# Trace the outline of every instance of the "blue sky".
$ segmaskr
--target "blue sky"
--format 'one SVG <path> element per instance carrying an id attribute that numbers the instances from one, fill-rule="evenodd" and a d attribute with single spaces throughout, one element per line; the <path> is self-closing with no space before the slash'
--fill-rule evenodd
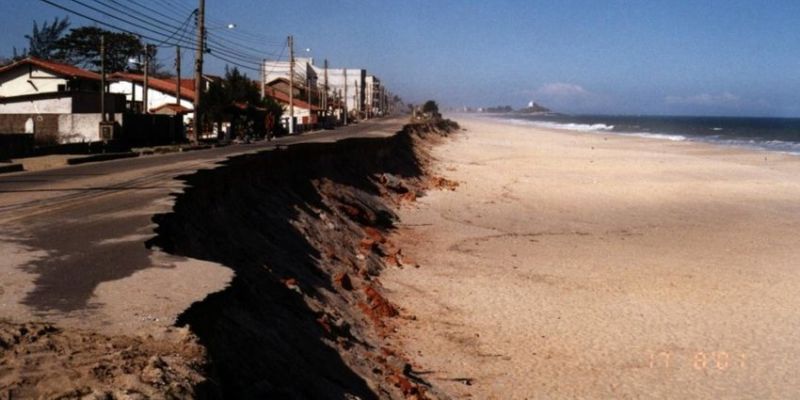
<path id="1" fill-rule="evenodd" d="M 519 108 L 532 99 L 559 111 L 581 113 L 800 116 L 800 1 L 557 1 L 509 0 L 485 1 L 427 0 L 292 0 L 206 0 L 213 33 L 229 39 L 253 39 L 244 45 L 278 53 L 287 34 L 294 34 L 299 56 L 307 53 L 319 61 L 327 57 L 333 66 L 363 67 L 383 80 L 390 89 L 414 103 L 432 98 L 444 105 L 511 105 Z M 0 55 L 10 55 L 12 46 L 25 47 L 23 35 L 31 31 L 32 22 L 65 13 L 37 0 L 0 0 L 0 24 L 6 32 L 0 40 Z M 184 18 L 197 2 L 190 0 L 122 0 L 133 8 L 137 2 Z M 206 67 L 213 72 L 221 72 L 225 63 L 211 59 Z M 165 64 L 172 64 L 170 49 L 161 50 Z M 74 9 L 81 8 L 70 0 L 52 0 Z M 236 33 L 224 32 L 226 22 L 236 23 Z M 185 53 L 184 71 L 191 69 L 191 54 Z M 74 25 L 87 23 L 81 17 L 71 16 Z"/>

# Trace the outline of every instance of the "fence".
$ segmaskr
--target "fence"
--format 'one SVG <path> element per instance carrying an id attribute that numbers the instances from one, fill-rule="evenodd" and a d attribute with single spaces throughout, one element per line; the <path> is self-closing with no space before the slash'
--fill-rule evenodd
<path id="1" fill-rule="evenodd" d="M 163 145 L 181 143 L 186 141 L 183 123 L 181 116 L 177 116 L 146 114 L 124 114 L 122 120 L 122 127 L 118 139 L 127 145 L 133 147 Z"/>
<path id="2" fill-rule="evenodd" d="M 29 156 L 32 153 L 34 145 L 34 134 L 0 134 L 0 160 L 7 160 L 13 158 Z"/>

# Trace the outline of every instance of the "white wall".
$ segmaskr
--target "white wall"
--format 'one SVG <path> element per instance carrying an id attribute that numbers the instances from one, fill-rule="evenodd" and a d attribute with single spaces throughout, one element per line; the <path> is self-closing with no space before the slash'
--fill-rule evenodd
<path id="1" fill-rule="evenodd" d="M 141 102 L 143 93 L 143 85 L 127 81 L 112 82 L 109 87 L 109 92 L 121 94 L 126 94 L 126 101 L 132 101 L 133 97 L 133 91 L 135 91 L 135 97 L 136 101 Z M 165 104 L 176 104 L 176 96 L 156 90 L 151 87 L 148 90 L 148 105 L 147 109 L 151 110 Z M 180 105 L 188 109 L 193 110 L 193 102 L 181 98 Z M 184 123 L 193 117 L 193 112 L 184 116 Z"/>
<path id="2" fill-rule="evenodd" d="M 20 102 L 0 103 L 0 114 L 68 114 L 72 113 L 72 97 L 62 97 L 64 98 L 46 99 L 40 99 Z"/>
<path id="3" fill-rule="evenodd" d="M 7 97 L 58 91 L 58 85 L 67 85 L 66 79 L 60 78 L 50 73 L 40 69 L 34 66 L 31 74 L 29 75 L 27 66 L 22 66 L 18 68 L 15 68 L 0 75 L 0 96 Z"/>
<path id="4" fill-rule="evenodd" d="M 348 111 L 352 111 L 358 109 L 355 96 L 357 87 L 359 92 L 360 92 L 364 85 L 362 81 L 362 69 L 347 69 L 347 94 L 346 103 Z M 345 80 L 345 73 L 343 69 L 328 68 L 328 86 L 331 93 L 337 93 L 341 92 L 344 96 Z M 320 77 L 320 84 L 324 84 L 324 71 L 320 73 L 318 70 Z M 359 94 L 359 98 L 362 96 Z"/>
<path id="5" fill-rule="evenodd" d="M 101 114 L 75 114 L 59 115 L 58 120 L 58 127 L 59 141 L 61 144 L 100 141 L 99 130 L 99 124 L 101 120 Z M 122 120 L 122 114 L 114 114 L 114 120 L 121 124 Z"/>
<path id="6" fill-rule="evenodd" d="M 310 75 L 312 80 L 312 85 L 318 82 L 317 78 L 314 74 L 316 69 L 313 65 L 313 59 L 307 58 L 295 57 L 294 79 L 297 86 L 305 86 L 307 77 Z M 265 76 L 257 80 L 268 83 L 277 78 L 282 78 L 289 79 L 290 65 L 289 61 L 264 61 L 264 70 L 260 73 Z"/>

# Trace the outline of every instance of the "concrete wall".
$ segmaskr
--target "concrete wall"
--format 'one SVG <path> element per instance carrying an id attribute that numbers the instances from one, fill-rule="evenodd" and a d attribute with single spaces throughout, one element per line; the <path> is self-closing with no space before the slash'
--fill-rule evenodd
<path id="1" fill-rule="evenodd" d="M 30 74 L 27 66 L 15 68 L 0 75 L 0 96 L 7 97 L 58 91 L 58 85 L 66 85 L 67 81 L 41 69 L 33 66 Z"/>
<path id="2" fill-rule="evenodd" d="M 58 116 L 58 138 L 59 144 L 89 142 L 97 141 L 101 140 L 99 133 L 99 124 L 101 120 L 101 114 L 67 114 Z"/>
<path id="3" fill-rule="evenodd" d="M 99 123 L 102 116 L 98 113 L 93 114 L 0 114 L 0 133 L 26 133 L 26 125 L 33 124 L 34 139 L 37 145 L 50 145 L 99 141 Z M 114 120 L 121 124 L 123 114 L 114 114 Z"/>
<path id="4" fill-rule="evenodd" d="M 73 102 L 71 97 L 61 97 L 63 98 L 41 99 L 32 99 L 25 101 L 0 103 L 0 114 L 67 114 L 72 112 L 72 106 Z"/>

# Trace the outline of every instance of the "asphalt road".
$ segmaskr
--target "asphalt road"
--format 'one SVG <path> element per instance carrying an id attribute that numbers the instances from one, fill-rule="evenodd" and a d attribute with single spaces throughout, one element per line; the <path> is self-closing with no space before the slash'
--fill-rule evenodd
<path id="1" fill-rule="evenodd" d="M 207 294 L 223 289 L 231 277 L 231 271 L 223 266 L 197 260 L 175 257 L 144 246 L 145 241 L 153 236 L 152 215 L 171 211 L 175 193 L 182 189 L 183 181 L 175 178 L 206 168 L 213 168 L 231 156 L 266 151 L 296 143 L 334 141 L 351 137 L 387 136 L 401 130 L 405 118 L 369 121 L 334 130 L 281 138 L 272 141 L 230 146 L 190 152 L 157 155 L 80 165 L 41 171 L 0 175 L 0 318 L 16 320 L 46 320 L 67 326 L 86 327 L 110 333 L 148 332 L 153 328 L 170 326 L 177 315 L 195 301 L 203 299 Z"/>

